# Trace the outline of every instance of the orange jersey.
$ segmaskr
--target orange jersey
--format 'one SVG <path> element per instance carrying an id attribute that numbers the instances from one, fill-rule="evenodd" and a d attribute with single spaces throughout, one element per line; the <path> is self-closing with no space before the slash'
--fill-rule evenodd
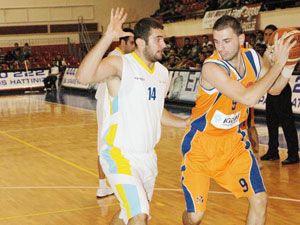
<path id="1" fill-rule="evenodd" d="M 240 124 L 247 119 L 248 114 L 248 110 L 247 106 L 236 102 L 221 93 L 215 88 L 208 90 L 200 86 L 195 106 L 192 110 L 191 120 L 192 118 L 191 129 L 206 133 L 212 135 L 220 135 L 232 132 L 237 132 Z M 204 63 L 214 63 L 225 68 L 230 78 L 239 82 L 246 87 L 252 84 L 259 78 L 260 70 L 261 69 L 259 55 L 252 49 L 243 48 L 241 49 L 245 72 L 241 76 L 234 67 L 228 62 L 221 59 L 220 55 L 216 51 L 213 55 L 206 59 Z"/>

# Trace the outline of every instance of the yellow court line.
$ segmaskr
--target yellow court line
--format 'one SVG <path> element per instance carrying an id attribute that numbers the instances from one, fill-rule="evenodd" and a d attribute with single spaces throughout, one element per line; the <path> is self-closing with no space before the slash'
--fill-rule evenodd
<path id="1" fill-rule="evenodd" d="M 28 217 L 40 216 L 45 215 L 56 214 L 58 213 L 71 212 L 83 210 L 93 209 L 98 208 L 107 207 L 111 206 L 118 205 L 118 203 L 114 203 L 110 204 L 104 205 L 100 207 L 99 205 L 97 206 L 91 206 L 79 208 L 69 209 L 65 209 L 56 211 L 42 212 L 29 214 L 13 216 L 5 217 L 0 217 L 0 221 L 16 219 Z"/>
<path id="2" fill-rule="evenodd" d="M 35 130 L 45 129 L 60 128 L 71 128 L 75 126 L 75 127 L 82 126 L 91 126 L 96 124 L 94 123 L 84 123 L 80 124 L 76 124 L 68 125 L 63 125 L 47 126 L 41 127 L 43 126 L 30 128 L 21 129 L 17 129 L 7 130 L 9 132 L 16 132 L 20 131 Z"/>
<path id="3" fill-rule="evenodd" d="M 53 154 L 47 151 L 35 146 L 20 139 L 11 135 L 7 134 L 6 132 L 0 131 L 1 134 L 6 136 L 12 139 L 29 147 L 37 151 L 45 154 L 66 164 L 71 166 L 79 170 L 87 173 L 94 176 L 94 177 L 98 177 L 98 174 L 93 172 L 74 163 L 63 158 Z"/>

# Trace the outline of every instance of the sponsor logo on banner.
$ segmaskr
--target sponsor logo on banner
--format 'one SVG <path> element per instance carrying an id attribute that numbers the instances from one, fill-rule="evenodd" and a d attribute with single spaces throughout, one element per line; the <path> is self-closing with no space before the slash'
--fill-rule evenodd
<path id="1" fill-rule="evenodd" d="M 44 83 L 43 82 L 44 78 L 48 76 L 49 72 L 49 70 L 40 69 L 40 70 L 19 71 L 4 71 L 0 72 L 0 90 L 7 90 L 20 89 L 35 88 L 44 87 Z"/>

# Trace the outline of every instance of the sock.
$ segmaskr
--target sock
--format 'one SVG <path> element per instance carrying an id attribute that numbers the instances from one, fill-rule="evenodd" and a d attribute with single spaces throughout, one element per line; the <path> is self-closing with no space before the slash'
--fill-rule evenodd
<path id="1" fill-rule="evenodd" d="M 99 187 L 102 188 L 108 188 L 107 183 L 105 178 L 103 179 L 99 179 Z"/>

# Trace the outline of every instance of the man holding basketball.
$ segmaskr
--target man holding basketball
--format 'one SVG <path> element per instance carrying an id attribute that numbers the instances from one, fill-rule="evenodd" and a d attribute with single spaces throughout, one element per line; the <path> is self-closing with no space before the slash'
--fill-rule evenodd
<path id="1" fill-rule="evenodd" d="M 289 50 L 297 43 L 291 42 L 292 37 L 285 42 L 281 40 L 275 42 L 273 59 L 275 63 L 271 66 L 256 53 L 253 49 L 241 48 L 245 39 L 241 25 L 237 19 L 226 15 L 218 19 L 213 26 L 213 38 L 217 52 L 204 61 L 196 106 L 192 109 L 191 124 L 186 131 L 182 144 L 183 162 L 181 167 L 182 173 L 182 184 L 187 208 L 182 217 L 184 225 L 193 225 L 200 224 L 205 212 L 211 177 L 220 185 L 231 192 L 237 197 L 248 197 L 249 207 L 247 219 L 247 225 L 261 225 L 265 223 L 265 216 L 267 201 L 267 195 L 260 172 L 249 142 L 246 138 L 245 132 L 240 130 L 240 124 L 247 119 L 248 107 L 253 106 L 270 89 L 280 91 L 286 84 L 288 80 L 282 72 L 288 59 Z"/>
<path id="2" fill-rule="evenodd" d="M 270 91 L 267 95 L 266 104 L 266 120 L 268 131 L 269 136 L 268 149 L 267 153 L 261 157 L 261 160 L 268 160 L 273 161 L 279 159 L 278 147 L 279 147 L 278 137 L 278 133 L 279 125 L 281 125 L 284 133 L 285 139 L 287 143 L 288 153 L 287 159 L 283 160 L 282 163 L 284 165 L 299 163 L 298 146 L 298 137 L 295 122 L 294 116 L 292 110 L 292 105 L 291 101 L 292 93 L 290 85 L 288 81 L 295 67 L 296 63 L 288 67 L 287 78 L 283 83 L 283 84 L 287 83 L 283 89 L 283 90 L 274 91 Z M 264 41 L 267 45 L 273 32 L 277 31 L 277 27 L 271 24 L 265 27 L 264 34 Z M 270 46 L 266 51 L 264 56 L 270 60 L 271 50 Z"/>

